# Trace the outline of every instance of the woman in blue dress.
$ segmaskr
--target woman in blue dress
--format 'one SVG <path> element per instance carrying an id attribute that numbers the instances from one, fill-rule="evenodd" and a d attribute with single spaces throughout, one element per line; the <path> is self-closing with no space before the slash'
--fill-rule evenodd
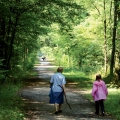
<path id="1" fill-rule="evenodd" d="M 55 106 L 55 114 L 61 113 L 62 112 L 61 107 L 64 102 L 64 94 L 66 94 L 65 90 L 65 86 L 66 82 L 64 75 L 62 75 L 63 69 L 62 67 L 58 67 L 57 71 L 58 72 L 54 74 L 51 78 L 50 82 L 51 84 L 51 88 L 49 96 L 50 98 L 50 104 L 54 104 Z"/>

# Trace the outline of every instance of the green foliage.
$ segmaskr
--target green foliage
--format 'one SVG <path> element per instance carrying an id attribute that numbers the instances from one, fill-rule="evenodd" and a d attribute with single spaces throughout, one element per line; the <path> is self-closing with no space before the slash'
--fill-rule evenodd
<path id="1" fill-rule="evenodd" d="M 55 45 L 56 47 L 56 41 L 51 43 L 50 39 L 58 38 L 60 42 L 61 37 L 59 37 L 59 35 L 52 33 L 55 35 L 53 37 L 49 39 L 49 37 L 45 38 L 45 40 L 41 39 L 44 38 L 41 36 L 45 36 L 50 31 L 52 23 L 57 23 L 59 26 L 59 30 L 64 31 L 68 30 L 70 25 L 76 24 L 80 21 L 78 20 L 84 17 L 83 13 L 85 12 L 85 9 L 79 4 L 74 1 L 63 1 L 65 0 L 59 1 L 54 0 L 50 1 L 44 0 L 45 1 L 33 0 L 29 0 L 23 1 L 25 0 L 17 1 L 4 1 L 2 0 L 0 3 L 1 8 L 0 13 L 2 17 L 1 19 L 0 17 L 0 30 L 1 28 L 0 35 L 1 40 L 2 38 L 0 49 L 0 54 L 2 59 L 4 59 L 4 64 L 5 68 L 3 68 L 9 71 L 7 73 L 8 79 L 5 80 L 8 80 L 10 75 L 13 78 L 18 79 L 19 77 L 19 71 L 25 70 L 26 71 L 32 68 L 35 60 L 34 59 L 36 54 L 40 47 L 46 44 L 47 45 Z M 60 56 L 63 53 L 61 52 Z M 14 72 L 15 70 L 15 74 L 14 76 Z M 77 17 L 77 22 L 76 20 Z"/>
<path id="2" fill-rule="evenodd" d="M 113 6 L 110 0 L 105 2 L 97 0 L 96 1 L 90 0 L 85 1 L 83 0 L 63 0 L 59 1 L 53 0 L 48 1 L 46 0 L 42 1 L 36 0 L 31 0 L 23 1 L 25 0 L 17 1 L 1 1 L 0 4 L 1 8 L 0 13 L 2 17 L 0 20 L 1 21 L 0 26 L 1 31 L 0 32 L 0 37 L 1 41 L 0 52 L 1 58 L 5 60 L 3 64 L 7 68 L 4 68 L 10 71 L 16 69 L 16 66 L 21 66 L 23 70 L 26 70 L 32 68 L 33 60 L 35 59 L 30 57 L 37 52 L 41 47 L 48 47 L 52 52 L 50 56 L 54 57 L 56 64 L 59 65 L 70 67 L 80 68 L 84 71 L 98 71 L 100 68 L 103 72 L 105 65 L 109 68 L 110 64 L 111 48 L 112 43 L 111 40 L 112 36 L 113 14 Z M 119 41 L 116 45 L 117 47 L 117 51 L 119 51 Z M 117 39 L 119 39 L 119 32 L 117 33 Z M 118 31 L 119 31 L 119 21 L 118 23 Z M 105 22 L 106 24 L 106 32 L 105 29 Z M 106 37 L 106 42 L 104 41 Z M 105 59 L 105 54 L 107 58 Z"/>
<path id="3" fill-rule="evenodd" d="M 34 65 L 36 58 L 34 54 L 32 55 L 26 59 L 23 63 L 17 64 L 19 65 L 14 66 L 14 68 L 8 71 L 7 74 L 6 83 L 19 83 L 22 79 L 26 78 L 30 70 L 31 71 L 34 67 Z"/>
<path id="4" fill-rule="evenodd" d="M 21 84 L 14 85 L 12 84 L 5 84 L 1 86 L 0 87 L 0 120 L 23 120 L 24 115 L 23 114 L 21 111 L 23 109 L 21 109 L 23 105 L 22 102 L 21 98 L 19 97 L 18 96 L 18 91 L 21 87 Z"/>
<path id="5" fill-rule="evenodd" d="M 72 0 L 74 1 L 69 0 L 70 3 L 74 3 L 74 2 L 79 5 L 85 9 L 80 9 L 81 12 L 82 10 L 81 16 L 80 14 L 77 18 L 75 12 L 76 10 L 71 9 L 71 7 L 66 7 L 63 11 L 67 9 L 68 9 L 68 14 L 64 12 L 61 12 L 63 17 L 63 22 L 60 22 L 61 24 L 55 21 L 55 22 L 51 24 L 49 33 L 45 36 L 40 37 L 42 42 L 43 47 L 47 45 L 49 49 L 52 49 L 51 54 L 51 55 L 54 59 L 56 65 L 60 66 L 64 66 L 74 68 L 79 68 L 84 71 L 87 71 L 88 73 L 95 72 L 101 72 L 107 74 L 110 70 L 111 60 L 111 56 L 112 34 L 113 18 L 114 16 L 113 5 L 110 0 L 106 1 L 105 3 L 102 1 L 97 0 L 97 1 L 90 0 L 84 1 L 85 0 L 76 1 Z M 117 49 L 116 48 L 116 53 L 119 52 L 119 45 L 118 41 L 116 41 L 116 45 Z M 118 30 L 117 39 L 119 39 L 119 21 L 118 24 Z M 71 17 L 72 14 L 76 16 L 73 16 L 72 17 L 72 21 L 70 21 L 68 15 Z M 44 40 L 45 44 L 43 46 L 43 42 Z M 66 2 L 66 0 L 63 1 Z M 73 14 L 71 12 L 71 11 L 73 12 Z"/>
<path id="6" fill-rule="evenodd" d="M 82 23 L 79 19 L 79 24 L 74 24 L 66 26 L 64 26 L 64 29 L 60 30 L 61 26 L 60 26 L 57 24 L 52 24 L 51 28 L 52 28 L 51 32 L 48 35 L 50 44 L 48 45 L 53 48 L 54 53 L 54 57 L 56 65 L 60 65 L 70 67 L 79 68 L 84 71 L 89 71 L 89 72 L 93 71 L 97 71 L 101 69 L 103 66 L 104 62 L 103 43 L 102 38 L 103 40 L 103 35 L 102 37 L 103 32 L 100 34 L 96 34 L 99 33 L 103 29 L 102 24 L 102 20 L 98 18 L 97 20 L 96 17 L 91 15 L 91 16 L 86 16 L 85 15 L 83 20 L 82 18 Z M 83 2 L 82 4 L 85 8 L 84 4 L 87 2 Z M 94 8 L 93 11 L 95 11 Z M 86 20 L 85 18 L 86 17 Z"/>

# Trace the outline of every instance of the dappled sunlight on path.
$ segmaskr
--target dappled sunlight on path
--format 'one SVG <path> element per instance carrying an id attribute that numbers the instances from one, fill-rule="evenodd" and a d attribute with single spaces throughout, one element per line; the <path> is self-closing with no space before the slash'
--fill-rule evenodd
<path id="1" fill-rule="evenodd" d="M 68 101 L 71 106 L 72 110 L 71 111 L 65 101 L 62 107 L 63 112 L 58 115 L 54 115 L 53 113 L 55 109 L 53 105 L 49 104 L 49 93 L 50 89 L 49 85 L 49 81 L 51 77 L 54 73 L 53 71 L 56 70 L 57 66 L 53 66 L 50 61 L 41 61 L 40 64 L 36 64 L 34 68 L 38 73 L 38 76 L 27 80 L 26 83 L 26 85 L 22 91 L 21 89 L 20 95 L 21 95 L 23 99 L 25 104 L 24 108 L 26 115 L 24 120 L 112 120 L 110 116 L 107 115 L 103 117 L 94 115 L 94 105 L 89 102 L 84 96 L 85 91 L 82 91 L 73 87 L 76 84 L 68 83 L 67 82 L 66 89 L 67 95 L 66 93 L 67 99 Z M 89 93 L 90 93 L 90 91 L 86 91 Z"/>

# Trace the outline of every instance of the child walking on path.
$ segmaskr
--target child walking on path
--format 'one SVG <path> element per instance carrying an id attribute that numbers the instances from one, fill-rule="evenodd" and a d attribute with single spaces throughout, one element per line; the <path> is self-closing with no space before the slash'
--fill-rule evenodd
<path id="1" fill-rule="evenodd" d="M 105 112 L 104 105 L 104 99 L 105 101 L 107 94 L 108 96 L 108 91 L 105 83 L 102 79 L 100 74 L 99 74 L 97 75 L 96 76 L 96 81 L 93 82 L 92 92 L 92 96 L 95 102 L 95 111 L 96 109 L 95 114 L 98 115 L 99 115 L 99 107 L 100 105 L 102 115 L 103 117 Z"/>

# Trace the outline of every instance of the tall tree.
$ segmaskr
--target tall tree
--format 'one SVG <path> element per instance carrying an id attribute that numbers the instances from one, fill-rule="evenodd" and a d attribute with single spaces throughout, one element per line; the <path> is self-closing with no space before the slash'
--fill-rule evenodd
<path id="1" fill-rule="evenodd" d="M 6 1 L 2 0 L 0 2 L 0 8 L 1 6 L 0 12 L 1 16 L 0 17 L 0 56 L 3 62 L 0 65 L 2 69 L 6 69 L 9 73 L 13 70 L 17 72 L 15 69 L 19 69 L 22 68 L 21 70 L 25 70 L 23 68 L 30 68 L 28 67 L 28 63 L 34 59 L 31 58 L 35 58 L 34 55 L 39 48 L 40 46 L 38 43 L 38 36 L 40 35 L 47 34 L 48 30 L 48 27 L 53 23 L 59 23 L 60 27 L 61 25 L 63 29 L 63 26 L 67 26 L 70 22 L 79 23 L 75 21 L 76 17 L 80 19 L 82 15 L 79 13 L 83 13 L 83 8 L 72 0 L 68 1 L 64 0 L 59 1 L 57 0 L 46 0 L 42 1 L 38 0 L 10 0 Z"/>
<path id="2" fill-rule="evenodd" d="M 107 72 L 107 32 L 106 34 L 107 30 L 107 26 L 106 21 L 107 21 L 106 16 L 106 0 L 103 1 L 104 7 L 104 55 L 105 69 L 106 74 Z"/>
<path id="3" fill-rule="evenodd" d="M 117 25 L 118 12 L 119 8 L 119 0 L 114 0 L 114 20 L 113 29 L 112 42 L 112 46 L 111 59 L 110 70 L 110 74 L 113 75 L 113 71 L 115 63 L 115 54 L 116 44 L 115 43 L 116 39 Z"/>

